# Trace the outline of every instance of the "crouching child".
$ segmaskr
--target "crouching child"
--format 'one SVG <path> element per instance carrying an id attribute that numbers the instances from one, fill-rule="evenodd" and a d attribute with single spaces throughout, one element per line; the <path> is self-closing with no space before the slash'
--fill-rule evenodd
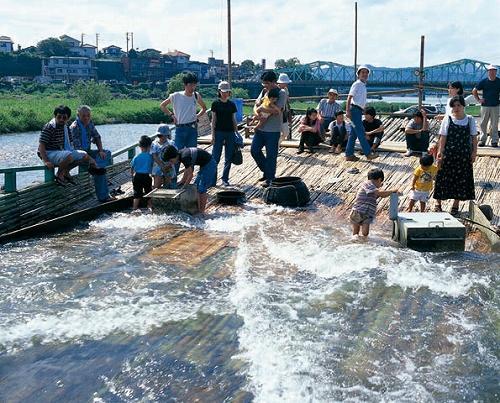
<path id="1" fill-rule="evenodd" d="M 362 236 L 367 237 L 369 233 L 370 225 L 373 222 L 376 215 L 377 201 L 378 197 L 387 197 L 394 193 L 398 193 L 398 189 L 392 189 L 383 191 L 378 189 L 382 186 L 384 179 L 384 172 L 380 169 L 373 169 L 368 172 L 368 181 L 364 182 L 359 189 L 350 215 L 350 220 L 352 224 L 353 232 L 353 237 L 358 235 L 361 228 Z"/>
<path id="2" fill-rule="evenodd" d="M 165 150 L 162 157 L 163 161 L 168 162 L 173 165 L 182 163 L 185 168 L 183 176 L 178 185 L 183 186 L 188 185 L 191 181 L 193 177 L 195 164 L 200 166 L 199 171 L 194 182 L 197 188 L 198 202 L 198 208 L 202 215 L 205 211 L 208 198 L 207 192 L 209 188 L 215 186 L 216 182 L 216 164 L 211 154 L 200 148 L 184 148 L 179 150 L 174 146 L 170 145 Z"/>

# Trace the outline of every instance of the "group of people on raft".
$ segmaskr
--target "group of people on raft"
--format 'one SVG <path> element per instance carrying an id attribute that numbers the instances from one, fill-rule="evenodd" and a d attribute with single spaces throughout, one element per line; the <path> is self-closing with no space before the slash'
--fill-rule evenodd
<path id="1" fill-rule="evenodd" d="M 224 186 L 230 186 L 229 177 L 231 164 L 238 140 L 235 102 L 230 101 L 231 89 L 229 82 L 221 81 L 218 86 L 218 99 L 211 104 L 212 154 L 197 146 L 197 120 L 207 109 L 200 93 L 196 91 L 198 80 L 195 74 L 188 73 L 183 76 L 184 90 L 173 93 L 159 106 L 175 123 L 175 135 L 173 139 L 168 125 L 163 124 L 158 127 L 154 143 L 147 135 L 140 138 L 139 145 L 142 151 L 131 162 L 134 191 L 134 208 L 138 207 L 141 198 L 154 187 L 188 185 L 194 176 L 194 166 L 200 166 L 195 182 L 198 192 L 199 212 L 205 212 L 208 188 L 216 185 L 218 164 L 224 147 L 225 160 L 221 179 Z M 472 92 L 482 107 L 492 109 L 483 113 L 482 136 L 480 143 L 474 118 L 465 114 L 465 103 L 461 82 L 450 83 L 446 114 L 437 117 L 442 120 L 437 143 L 429 146 L 429 125 L 425 110 L 416 112 L 405 128 L 408 149 L 407 156 L 420 155 L 420 166 L 416 169 L 413 178 L 409 210 L 419 201 L 420 211 L 424 210 L 435 180 L 434 196 L 436 200 L 435 211 L 441 211 L 441 200 L 454 199 L 452 213 L 457 214 L 460 200 L 474 200 L 473 164 L 476 158 L 478 145 L 484 145 L 487 137 L 487 119 L 491 120 L 491 147 L 498 146 L 498 112 L 500 81 L 496 76 L 496 66 L 488 66 L 488 78 L 480 82 Z M 309 109 L 297 128 L 301 135 L 297 153 L 314 152 L 314 147 L 325 140 L 325 134 L 329 133 L 330 153 L 338 154 L 344 151 L 346 161 L 358 161 L 360 157 L 354 156 L 354 146 L 357 139 L 366 158 L 371 161 L 379 157 L 377 151 L 383 135 L 384 127 L 373 108 L 367 106 L 367 83 L 370 71 L 366 65 L 357 69 L 357 79 L 350 88 L 344 113 L 336 99 L 339 94 L 332 88 L 328 93 L 328 98 L 321 100 L 316 109 Z M 105 176 L 104 167 L 110 162 L 110 152 L 103 149 L 101 138 L 91 119 L 91 109 L 87 106 L 80 106 L 76 120 L 68 127 L 67 122 L 71 115 L 69 108 L 60 105 L 54 111 L 54 118 L 42 128 L 39 144 L 39 156 L 48 168 L 59 166 L 55 181 L 62 187 L 73 181 L 68 171 L 77 164 L 87 164 L 94 177 Z M 269 187 L 275 176 L 280 139 L 290 138 L 290 111 L 288 85 L 291 81 L 286 74 L 277 75 L 272 69 L 261 74 L 262 90 L 254 105 L 255 125 L 250 152 L 262 174 L 260 181 L 263 187 Z M 351 219 L 355 233 L 368 233 L 369 223 L 374 219 L 373 196 L 382 197 L 387 194 L 378 190 L 384 174 L 370 172 L 368 180 L 359 190 Z M 96 181 L 96 192 L 100 201 L 112 200 L 106 185 L 97 191 L 98 184 L 105 182 Z M 185 169 L 181 182 L 176 182 L 180 163 Z M 479 98 L 478 89 L 483 90 L 483 98 Z M 97 150 L 91 150 L 91 142 L 97 146 Z"/>

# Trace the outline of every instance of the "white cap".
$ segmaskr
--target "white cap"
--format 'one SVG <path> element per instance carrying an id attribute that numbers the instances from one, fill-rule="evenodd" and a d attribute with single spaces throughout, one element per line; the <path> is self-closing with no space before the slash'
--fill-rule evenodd
<path id="1" fill-rule="evenodd" d="M 328 93 L 334 93 L 334 94 L 338 95 L 338 91 L 335 89 L 332 88 L 328 90 Z"/>
<path id="2" fill-rule="evenodd" d="M 221 81 L 218 85 L 218 90 L 220 90 L 222 92 L 230 92 L 231 90 L 229 83 L 226 81 Z"/>
<path id="3" fill-rule="evenodd" d="M 370 68 L 369 70 L 368 66 L 364 65 L 360 65 L 357 69 L 356 72 L 357 76 L 359 74 L 360 70 L 365 69 L 367 70 L 370 75 Z"/>
<path id="4" fill-rule="evenodd" d="M 279 77 L 277 81 L 277 83 L 279 83 L 288 84 L 292 82 L 289 77 L 286 73 L 280 73 Z"/>
<path id="5" fill-rule="evenodd" d="M 490 64 L 487 66 L 486 65 L 486 69 L 489 70 L 498 70 L 497 67 L 497 66 Z"/>

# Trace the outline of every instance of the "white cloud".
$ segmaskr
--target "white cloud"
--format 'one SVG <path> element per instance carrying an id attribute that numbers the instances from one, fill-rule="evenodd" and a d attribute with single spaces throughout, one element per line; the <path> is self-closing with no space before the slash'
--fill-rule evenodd
<path id="1" fill-rule="evenodd" d="M 100 47 L 115 44 L 125 48 L 125 31 L 134 32 L 134 46 L 142 49 L 152 47 L 165 51 L 176 48 L 191 54 L 193 60 L 206 60 L 212 48 L 216 57 L 227 59 L 226 42 L 226 0 L 195 1 L 191 0 L 150 0 L 143 2 L 117 0 L 105 1 L 89 0 L 85 2 L 54 0 L 48 3 L 32 0 L 15 1 L 0 0 L 0 34 L 10 36 L 23 46 L 29 46 L 46 37 L 66 34 L 79 38 L 82 31 L 87 35 L 85 40 L 94 44 L 96 31 L 100 33 Z M 441 63 L 463 58 L 474 58 L 489 62 L 500 62 L 498 23 L 500 19 L 500 0 L 445 0 L 439 1 L 427 0 L 404 2 L 397 0 L 374 1 L 358 0 L 358 61 L 375 65 L 396 66 L 416 66 L 419 59 L 420 34 L 426 36 L 425 65 Z M 233 60 L 239 62 L 248 58 L 258 62 L 265 57 L 270 65 L 278 58 L 298 57 L 302 62 L 326 60 L 349 64 L 353 62 L 353 17 L 354 1 L 342 0 L 307 2 L 300 0 L 256 0 L 250 1 L 232 0 L 232 20 Z"/>

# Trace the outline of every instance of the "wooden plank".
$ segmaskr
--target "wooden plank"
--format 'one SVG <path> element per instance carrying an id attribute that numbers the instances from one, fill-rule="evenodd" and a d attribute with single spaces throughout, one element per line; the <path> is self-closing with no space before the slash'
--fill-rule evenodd
<path id="1" fill-rule="evenodd" d="M 218 252 L 223 248 L 229 245 L 229 240 L 226 238 L 209 235 L 202 231 L 198 230 L 187 231 L 174 238 L 165 244 L 154 248 L 146 255 L 141 259 L 145 260 L 150 259 L 158 260 L 164 263 L 179 266 L 186 268 L 193 268 L 197 266 L 203 261 Z"/>

